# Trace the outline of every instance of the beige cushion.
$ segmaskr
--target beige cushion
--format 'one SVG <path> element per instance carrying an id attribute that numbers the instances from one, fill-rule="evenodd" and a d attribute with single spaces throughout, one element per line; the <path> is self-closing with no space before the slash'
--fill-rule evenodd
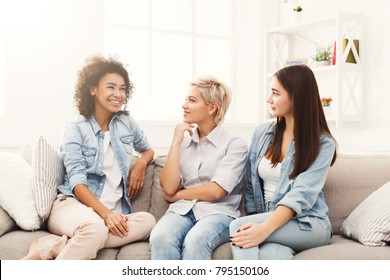
<path id="1" fill-rule="evenodd" d="M 381 186 L 390 180 L 390 157 L 378 155 L 339 155 L 334 165 L 330 168 L 324 188 L 324 193 L 326 201 L 329 207 L 329 214 L 334 234 L 340 234 L 340 229 L 343 222 L 354 209 L 367 197 Z"/>
<path id="2" fill-rule="evenodd" d="M 162 187 L 161 187 L 159 178 L 162 169 L 165 164 L 166 160 L 166 156 L 160 156 L 162 157 L 157 157 L 154 161 L 155 168 L 154 171 L 153 181 L 151 203 L 150 213 L 155 217 L 156 221 L 158 221 L 165 213 L 168 208 L 169 204 L 165 201 L 164 197 L 164 193 Z"/>
<path id="3" fill-rule="evenodd" d="M 343 223 L 341 229 L 341 234 L 345 236 L 356 240 L 365 245 L 374 246 L 384 246 L 388 244 L 390 240 L 390 182 L 388 182 L 365 199 L 347 218 Z"/>
<path id="4" fill-rule="evenodd" d="M 32 187 L 33 195 L 37 211 L 42 220 L 46 221 L 50 213 L 52 205 L 57 195 L 57 188 L 63 182 L 65 170 L 59 151 L 48 143 L 42 136 L 36 142 L 33 148 L 32 159 L 32 166 L 34 174 Z"/>
<path id="5" fill-rule="evenodd" d="M 36 230 L 40 228 L 41 224 L 41 220 L 36 210 L 32 190 L 32 183 L 33 173 L 32 168 L 22 157 L 15 153 L 5 152 L 0 153 L 0 205 L 13 219 L 20 228 L 27 230 Z"/>
<path id="6" fill-rule="evenodd" d="M 15 221 L 11 218 L 7 212 L 1 207 L 0 208 L 0 236 L 17 228 Z"/>
<path id="7" fill-rule="evenodd" d="M 154 165 L 152 162 L 146 169 L 145 173 L 144 186 L 142 190 L 136 197 L 131 200 L 132 212 L 137 212 L 142 211 L 149 212 L 150 207 L 151 203 L 151 196 L 153 179 Z M 131 168 L 132 168 L 138 159 L 136 156 L 132 156 Z"/>

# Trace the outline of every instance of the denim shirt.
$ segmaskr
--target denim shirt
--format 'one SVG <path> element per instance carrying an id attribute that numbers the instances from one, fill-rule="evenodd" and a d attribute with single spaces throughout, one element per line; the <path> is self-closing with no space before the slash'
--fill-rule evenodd
<path id="1" fill-rule="evenodd" d="M 70 122 L 66 127 L 64 132 L 63 141 L 60 149 L 66 171 L 64 183 L 58 187 L 59 192 L 65 195 L 74 196 L 73 190 L 76 185 L 81 184 L 86 185 L 93 194 L 99 199 L 105 184 L 106 176 L 102 171 L 104 156 L 104 134 L 94 117 L 88 118 L 80 115 Z M 111 144 L 120 169 L 124 189 L 121 203 L 122 207 L 122 212 L 125 214 L 131 213 L 131 206 L 129 197 L 127 196 L 128 190 L 128 179 L 130 170 L 131 156 L 133 151 L 142 152 L 151 148 L 149 143 L 143 132 L 132 117 L 128 115 L 114 115 L 109 124 L 109 129 Z"/>
<path id="2" fill-rule="evenodd" d="M 281 170 L 279 182 L 268 208 L 268 211 L 274 211 L 278 205 L 283 205 L 294 210 L 301 230 L 311 230 L 311 225 L 309 217 L 317 217 L 325 220 L 330 224 L 328 213 L 328 208 L 322 191 L 335 150 L 335 144 L 332 138 L 323 134 L 320 138 L 320 150 L 317 157 L 307 170 L 303 172 L 293 179 L 289 179 L 289 175 L 292 171 L 294 167 L 294 158 L 295 150 L 294 141 L 292 141 L 287 154 L 281 166 Z M 247 164 L 247 182 L 245 198 L 247 212 L 261 213 L 266 212 L 264 197 L 263 182 L 258 173 L 257 168 L 260 161 L 264 155 L 273 137 L 273 135 L 276 125 L 275 121 L 270 123 L 266 123 L 257 127 L 254 133 L 250 147 Z"/>

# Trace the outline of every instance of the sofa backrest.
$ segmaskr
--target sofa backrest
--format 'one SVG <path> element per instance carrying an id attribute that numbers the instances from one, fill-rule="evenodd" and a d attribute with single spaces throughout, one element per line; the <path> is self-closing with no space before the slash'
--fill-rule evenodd
<path id="1" fill-rule="evenodd" d="M 339 234 L 342 223 L 355 208 L 370 194 L 377 189 L 390 180 L 390 155 L 386 156 L 376 155 L 347 155 L 339 154 L 335 164 L 330 168 L 324 188 L 324 193 L 326 201 L 329 207 L 329 214 L 334 234 Z M 146 211 L 151 213 L 158 221 L 168 208 L 168 204 L 164 198 L 164 194 L 159 182 L 159 177 L 166 160 L 166 156 L 158 156 L 154 160 L 147 168 L 144 188 L 140 195 L 132 201 L 132 205 L 133 211 Z M 239 207 L 244 216 L 244 199 Z M 134 157 L 133 162 L 137 159 Z"/>
<path id="2" fill-rule="evenodd" d="M 335 163 L 330 169 L 327 178 L 324 189 L 325 198 L 329 208 L 329 214 L 334 234 L 339 234 L 342 223 L 355 208 L 370 194 L 377 189 L 390 180 L 390 155 L 385 156 L 379 155 L 347 155 L 339 154 Z"/>

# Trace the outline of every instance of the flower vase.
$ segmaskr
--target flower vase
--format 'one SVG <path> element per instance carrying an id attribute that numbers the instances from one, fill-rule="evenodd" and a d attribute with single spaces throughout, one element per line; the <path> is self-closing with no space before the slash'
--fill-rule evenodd
<path id="1" fill-rule="evenodd" d="M 302 14 L 303 16 L 302 12 L 298 12 L 292 11 L 291 13 L 290 11 L 290 16 L 292 24 L 293 23 L 298 23 L 302 21 Z"/>
<path id="2" fill-rule="evenodd" d="M 331 118 L 332 114 L 332 110 L 331 106 L 323 106 L 323 110 L 326 118 L 327 119 Z"/>

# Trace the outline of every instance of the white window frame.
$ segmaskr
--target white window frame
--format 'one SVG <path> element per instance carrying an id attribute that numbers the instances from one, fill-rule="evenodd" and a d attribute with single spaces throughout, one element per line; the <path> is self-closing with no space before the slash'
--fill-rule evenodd
<path id="1" fill-rule="evenodd" d="M 143 27 L 128 25 L 124 27 L 134 30 L 143 30 L 148 32 L 149 39 L 155 32 L 175 35 L 182 35 L 191 36 L 192 40 L 192 76 L 195 77 L 196 46 L 195 46 L 198 39 L 212 39 L 225 40 L 229 42 L 231 47 L 231 71 L 230 75 L 231 79 L 230 81 L 226 81 L 234 93 L 236 86 L 236 76 L 235 71 L 236 67 L 236 47 L 235 43 L 236 31 L 235 25 L 236 25 L 236 0 L 231 0 L 230 4 L 231 6 L 231 21 L 230 36 L 221 36 L 196 33 L 196 0 L 191 0 L 192 4 L 192 24 L 190 32 L 179 31 L 157 28 L 152 26 L 152 0 L 148 0 L 148 16 L 149 18 L 147 27 Z M 236 108 L 234 100 L 235 96 L 233 93 L 232 99 L 233 99 L 228 113 L 229 117 L 226 119 L 226 123 L 237 124 L 235 120 Z M 153 98 L 152 87 L 152 70 L 149 64 L 148 77 L 149 75 L 148 84 L 148 98 Z M 125 25 L 105 21 L 105 26 L 119 26 L 123 28 Z M 156 120 L 139 120 L 145 123 L 158 123 L 163 122 Z M 149 40 L 148 52 L 150 58 L 152 40 Z M 174 120 L 170 121 L 163 121 L 166 123 L 174 122 Z M 107 1 L 109 4 L 109 0 L 105 0 Z"/>

